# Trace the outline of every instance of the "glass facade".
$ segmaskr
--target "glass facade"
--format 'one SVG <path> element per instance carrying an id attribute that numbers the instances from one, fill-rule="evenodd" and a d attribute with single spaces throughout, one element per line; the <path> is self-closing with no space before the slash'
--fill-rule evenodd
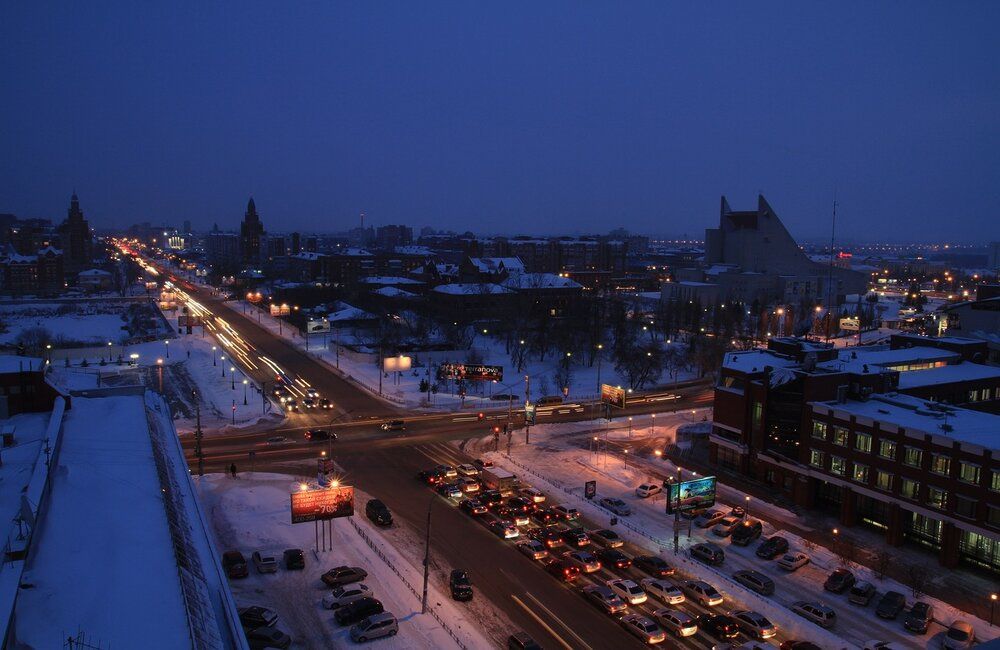
<path id="1" fill-rule="evenodd" d="M 938 520 L 915 513 L 911 513 L 911 519 L 904 533 L 906 538 L 936 550 L 940 548 L 942 532 L 942 522 Z"/>
<path id="2" fill-rule="evenodd" d="M 991 538 L 972 532 L 962 530 L 959 542 L 959 549 L 962 559 L 971 563 L 996 571 L 1000 571 L 1000 539 Z"/>

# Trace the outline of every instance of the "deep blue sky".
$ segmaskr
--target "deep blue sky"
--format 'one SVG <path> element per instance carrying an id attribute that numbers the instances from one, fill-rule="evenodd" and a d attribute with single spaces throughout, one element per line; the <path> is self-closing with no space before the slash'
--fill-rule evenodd
<path id="1" fill-rule="evenodd" d="M 327 2 L 170 4 L 156 11 L 143 2 L 4 3 L 0 16 L 0 212 L 61 218 L 74 187 L 92 224 L 104 227 L 141 221 L 236 226 L 251 193 L 269 230 L 336 230 L 355 225 L 362 210 L 373 224 L 397 223 L 483 232 L 589 232 L 623 226 L 639 232 L 698 235 L 716 223 L 720 193 L 737 209 L 755 207 L 757 191 L 763 192 L 797 237 L 825 237 L 835 190 L 841 205 L 840 231 L 847 237 L 891 240 L 1000 238 L 1000 2 L 790 3 L 515 3 Z"/>

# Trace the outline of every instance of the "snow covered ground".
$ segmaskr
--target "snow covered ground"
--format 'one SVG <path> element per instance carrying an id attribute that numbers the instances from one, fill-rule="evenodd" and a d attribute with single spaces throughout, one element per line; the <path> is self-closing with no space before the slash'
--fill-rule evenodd
<path id="1" fill-rule="evenodd" d="M 120 343 L 129 339 L 129 331 L 122 328 L 127 324 L 123 316 L 130 303 L 117 300 L 88 300 L 76 303 L 42 302 L 25 302 L 14 304 L 0 303 L 0 319 L 5 329 L 0 335 L 0 344 L 16 344 L 21 333 L 32 328 L 41 328 L 47 331 L 55 348 L 62 342 L 73 344 L 104 344 L 109 341 Z M 152 334 L 163 333 L 162 322 L 152 324 L 157 328 Z"/>
<path id="2" fill-rule="evenodd" d="M 588 427 L 583 423 L 531 427 L 532 445 L 514 444 L 508 457 L 505 453 L 488 453 L 496 464 L 522 476 L 543 489 L 546 483 L 598 518 L 608 518 L 611 514 L 583 498 L 583 483 L 588 480 L 597 480 L 597 498 L 608 496 L 624 499 L 633 509 L 633 515 L 620 518 L 619 530 L 639 545 L 664 554 L 666 560 L 673 562 L 673 518 L 666 515 L 663 496 L 642 500 L 634 495 L 634 487 L 645 481 L 658 481 L 676 474 L 676 466 L 653 455 L 652 450 L 674 442 L 678 430 L 691 427 L 692 415 L 685 413 L 659 415 L 650 435 L 651 418 L 633 420 L 631 438 L 622 422 Z M 794 514 L 777 506 L 750 501 L 750 516 L 764 520 L 764 537 L 779 534 L 789 539 L 792 551 L 801 550 L 810 555 L 811 563 L 791 574 L 753 555 L 757 542 L 745 547 L 735 546 L 703 529 L 690 529 L 682 519 L 680 560 L 692 544 L 707 540 L 721 545 L 727 554 L 725 564 L 718 569 L 685 559 L 681 570 L 698 575 L 768 616 L 786 631 L 798 631 L 827 648 L 820 638 L 824 632 L 786 609 L 795 600 L 820 601 L 834 608 L 839 619 L 833 632 L 847 642 L 858 645 L 874 638 L 916 648 L 938 648 L 946 626 L 958 618 L 972 622 L 981 641 L 1000 637 L 1000 629 L 929 597 L 920 598 L 935 605 L 937 622 L 925 636 L 912 635 L 902 628 L 901 618 L 891 622 L 875 617 L 874 610 L 880 595 L 890 589 L 906 594 L 908 606 L 915 602 L 911 590 L 890 579 L 877 580 L 867 568 L 850 566 L 859 579 L 871 580 L 879 592 L 868 608 L 848 604 L 846 596 L 826 593 L 821 586 L 829 573 L 840 566 L 840 558 L 828 549 L 813 546 L 780 527 L 780 521 L 795 518 Z M 778 586 L 774 597 L 763 598 L 728 580 L 728 576 L 740 569 L 752 569 L 770 576 Z M 728 486 L 719 485 L 720 506 L 746 505 L 744 494 Z M 648 452 L 636 458 L 635 454 L 640 445 Z M 626 467 L 624 449 L 633 450 Z"/>
<path id="3" fill-rule="evenodd" d="M 269 607 L 279 613 L 278 625 L 293 637 L 293 648 L 329 648 L 354 647 L 346 627 L 337 626 L 331 611 L 322 608 L 322 597 L 328 590 L 320 580 L 320 575 L 330 568 L 341 565 L 359 566 L 369 573 L 363 582 L 399 621 L 398 636 L 371 642 L 371 647 L 408 649 L 443 648 L 487 648 L 493 645 L 480 631 L 480 625 L 463 604 L 456 603 L 433 582 L 430 588 L 430 604 L 437 617 L 420 613 L 421 574 L 359 513 L 350 519 L 333 520 L 332 551 L 315 552 L 314 526 L 309 524 L 290 524 L 289 494 L 300 483 L 288 475 L 256 473 L 234 480 L 220 474 L 211 474 L 197 479 L 201 499 L 221 545 L 220 551 L 239 549 L 248 559 L 254 550 L 273 551 L 279 558 L 286 547 L 306 550 L 306 570 L 289 572 L 282 566 L 276 574 L 260 575 L 252 567 L 250 578 L 230 582 L 239 607 L 255 604 Z M 367 497 L 359 492 L 355 494 L 356 508 L 362 508 Z M 379 557 L 366 540 L 366 536 L 385 558 Z"/>

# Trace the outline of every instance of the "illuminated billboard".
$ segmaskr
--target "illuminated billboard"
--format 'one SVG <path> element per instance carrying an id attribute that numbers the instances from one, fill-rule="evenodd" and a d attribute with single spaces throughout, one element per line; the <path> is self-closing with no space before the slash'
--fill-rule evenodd
<path id="1" fill-rule="evenodd" d="M 306 326 L 307 332 L 308 334 L 330 332 L 330 322 L 325 318 L 314 320 L 311 319 L 307 321 Z"/>
<path id="2" fill-rule="evenodd" d="M 680 484 L 674 483 L 669 484 L 667 508 L 667 513 L 673 513 L 675 508 L 679 509 L 681 512 L 712 507 L 716 501 L 716 477 L 712 476 L 681 482 Z"/>
<path id="3" fill-rule="evenodd" d="M 626 405 L 626 392 L 624 389 L 606 384 L 601 384 L 601 402 L 620 409 L 624 409 Z"/>
<path id="4" fill-rule="evenodd" d="M 320 489 L 311 489 L 291 493 L 291 524 L 353 516 L 354 512 L 354 493 L 353 486 L 338 486 Z"/>
<path id="5" fill-rule="evenodd" d="M 471 364 L 451 363 L 442 363 L 437 370 L 437 379 L 442 380 L 454 379 L 459 380 L 484 381 L 497 381 L 499 382 L 503 380 L 503 366 L 475 365 Z"/>

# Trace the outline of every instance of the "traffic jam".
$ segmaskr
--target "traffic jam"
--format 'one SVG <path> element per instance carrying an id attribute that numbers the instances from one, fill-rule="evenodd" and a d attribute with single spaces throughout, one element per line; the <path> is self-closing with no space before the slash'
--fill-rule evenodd
<path id="1" fill-rule="evenodd" d="M 779 629 L 766 617 L 727 599 L 710 583 L 685 576 L 662 558 L 631 547 L 612 528 L 588 527 L 576 508 L 553 503 L 545 493 L 524 483 L 508 471 L 493 466 L 490 461 L 478 460 L 455 467 L 441 465 L 419 472 L 417 479 L 501 539 L 510 543 L 518 553 L 567 586 L 606 615 L 616 618 L 627 632 L 644 644 L 684 641 L 688 647 L 714 648 L 733 647 L 748 641 L 747 647 L 778 647 Z M 612 515 L 626 513 L 627 504 L 617 499 L 607 499 L 601 505 Z M 819 647 L 802 640 L 785 640 L 781 647 L 803 650 Z"/>

